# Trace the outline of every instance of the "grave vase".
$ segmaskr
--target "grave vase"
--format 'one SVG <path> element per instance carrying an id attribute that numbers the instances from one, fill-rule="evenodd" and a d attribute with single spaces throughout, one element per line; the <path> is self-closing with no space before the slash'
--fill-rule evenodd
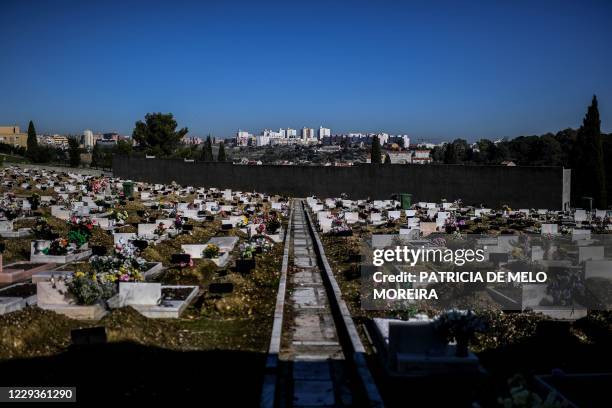
<path id="1" fill-rule="evenodd" d="M 49 246 L 49 241 L 43 240 L 35 240 L 34 245 L 34 249 L 36 254 L 38 254 L 40 253 Z"/>

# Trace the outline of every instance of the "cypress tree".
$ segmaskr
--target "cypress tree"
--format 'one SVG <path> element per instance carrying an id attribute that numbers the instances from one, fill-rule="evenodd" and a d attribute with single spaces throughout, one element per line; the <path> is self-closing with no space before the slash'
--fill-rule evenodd
<path id="1" fill-rule="evenodd" d="M 601 131 L 600 127 L 601 123 L 598 108 L 598 102 L 595 94 L 583 120 L 583 124 L 579 130 L 575 148 L 574 160 L 575 177 L 572 177 L 574 181 L 573 186 L 575 189 L 575 204 L 581 204 L 580 200 L 584 196 L 589 196 L 593 198 L 593 204 L 598 208 L 604 209 L 607 205 L 607 199 L 604 160 Z"/>
<path id="2" fill-rule="evenodd" d="M 217 159 L 218 162 L 225 162 L 227 158 L 226 157 L 225 149 L 224 146 L 224 142 L 221 142 L 219 148 Z"/>
<path id="3" fill-rule="evenodd" d="M 213 156 L 212 147 L 212 143 L 211 136 L 209 135 L 206 140 L 203 147 L 202 155 L 202 159 L 205 161 L 212 161 L 214 160 Z"/>
<path id="4" fill-rule="evenodd" d="M 30 121 L 28 126 L 27 137 L 27 149 L 31 154 L 35 151 L 38 146 L 36 131 L 34 125 L 32 121 Z"/>
<path id="5" fill-rule="evenodd" d="M 391 159 L 389 154 L 388 153 L 385 155 L 385 159 L 384 164 L 391 164 Z"/>
<path id="6" fill-rule="evenodd" d="M 81 162 L 80 155 L 81 151 L 79 141 L 74 137 L 69 137 L 68 141 L 69 147 L 68 151 L 69 155 L 69 162 L 71 167 L 79 167 Z"/>
<path id="7" fill-rule="evenodd" d="M 372 139 L 371 156 L 371 163 L 374 164 L 381 164 L 381 147 L 380 142 L 378 136 L 374 136 L 373 141 Z"/>

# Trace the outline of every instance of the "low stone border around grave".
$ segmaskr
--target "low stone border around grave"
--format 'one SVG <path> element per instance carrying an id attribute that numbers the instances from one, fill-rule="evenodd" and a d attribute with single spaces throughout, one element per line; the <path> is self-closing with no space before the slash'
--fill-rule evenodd
<path id="1" fill-rule="evenodd" d="M 38 304 L 39 307 L 46 310 L 50 310 L 76 320 L 99 320 L 107 314 L 108 312 L 102 304 L 86 305 L 55 304 L 54 304 Z"/>
<path id="2" fill-rule="evenodd" d="M 0 297 L 0 315 L 6 314 L 20 310 L 26 307 L 26 302 L 24 298 L 18 297 Z"/>
<path id="3" fill-rule="evenodd" d="M 160 262 L 147 262 L 144 264 L 150 268 L 143 272 L 143 275 L 146 281 L 153 278 L 160 274 L 163 270 L 163 264 Z"/>
<path id="4" fill-rule="evenodd" d="M 151 318 L 179 318 L 180 316 L 197 295 L 199 291 L 199 286 L 171 285 L 167 286 L 162 286 L 162 290 L 168 288 L 192 288 L 192 290 L 188 297 L 184 300 L 170 300 L 162 301 L 162 304 L 158 305 L 131 305 L 133 308 L 146 317 Z"/>
<path id="5" fill-rule="evenodd" d="M 29 228 L 21 228 L 16 231 L 0 231 L 0 236 L 4 238 L 24 238 L 28 237 L 32 235 L 31 229 Z"/>
<path id="6" fill-rule="evenodd" d="M 35 254 L 31 254 L 30 258 L 30 262 L 41 263 L 50 263 L 63 264 L 73 262 L 84 259 L 88 258 L 92 253 L 91 248 L 86 250 L 77 252 L 64 255 L 55 255 Z"/>
<path id="7" fill-rule="evenodd" d="M 66 298 L 65 294 L 67 291 L 66 283 L 62 280 L 58 279 L 54 285 L 50 280 L 51 276 L 63 276 L 70 275 L 70 272 L 47 271 L 34 276 L 32 281 L 36 281 L 37 289 L 37 296 L 38 300 L 37 304 L 41 309 L 50 310 L 76 320 L 99 320 L 108 313 L 105 303 L 101 302 L 91 305 L 82 305 L 72 304 L 70 299 Z"/>
<path id="8" fill-rule="evenodd" d="M 559 307 L 549 306 L 540 306 L 529 308 L 535 313 L 540 313 L 552 319 L 559 320 L 563 320 L 574 321 L 587 316 L 587 309 L 580 306 L 576 306 L 575 308 L 558 306 Z"/>
<path id="9" fill-rule="evenodd" d="M 6 265 L 0 269 L 0 283 L 13 283 L 19 281 L 28 279 L 38 272 L 51 269 L 55 267 L 55 263 L 21 261 Z M 36 267 L 28 269 L 23 267 L 31 264 L 42 264 Z"/>
<path id="10" fill-rule="evenodd" d="M 0 289 L 0 315 L 17 311 L 22 309 L 28 306 L 37 304 L 37 298 L 36 294 L 27 297 L 11 296 L 3 296 L 3 292 L 5 292 L 12 288 L 17 287 L 21 285 L 30 284 L 28 283 L 17 283 Z"/>
<path id="11" fill-rule="evenodd" d="M 229 253 L 227 252 L 223 252 L 219 254 L 219 257 L 213 258 L 204 258 L 206 259 L 210 259 L 216 266 L 221 268 L 225 267 L 228 264 L 229 260 Z"/>
<path id="12" fill-rule="evenodd" d="M 32 275 L 32 283 L 45 282 L 50 281 L 52 276 L 57 278 L 61 277 L 65 278 L 72 275 L 73 273 L 72 271 L 50 270 L 46 270 L 44 271 L 38 272 Z"/>
<path id="13" fill-rule="evenodd" d="M 24 285 L 30 285 L 29 281 L 24 283 L 18 283 L 4 287 L 0 289 L 0 297 L 5 297 L 2 292 L 6 292 L 10 289 Z M 32 295 L 27 297 L 18 297 L 24 299 L 27 305 L 29 306 L 34 305 L 37 303 L 37 298 L 36 293 Z"/>

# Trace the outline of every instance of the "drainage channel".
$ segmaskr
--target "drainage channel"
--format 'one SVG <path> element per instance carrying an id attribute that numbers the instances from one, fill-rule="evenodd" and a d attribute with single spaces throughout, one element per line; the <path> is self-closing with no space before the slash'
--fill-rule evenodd
<path id="1" fill-rule="evenodd" d="M 370 401 L 360 378 L 360 367 L 355 365 L 355 350 L 343 336 L 352 329 L 347 329 L 345 317 L 339 316 L 338 309 L 339 291 L 331 289 L 328 275 L 325 269 L 329 267 L 322 253 L 322 247 L 301 200 L 295 199 L 292 204 L 291 230 L 287 232 L 286 244 L 289 254 L 286 275 L 285 287 L 280 345 L 274 367 L 268 367 L 268 391 L 262 395 L 262 407 L 333 407 L 380 406 L 377 401 Z M 273 395 L 269 383 L 275 380 Z M 279 299 L 284 295 L 279 293 Z"/>

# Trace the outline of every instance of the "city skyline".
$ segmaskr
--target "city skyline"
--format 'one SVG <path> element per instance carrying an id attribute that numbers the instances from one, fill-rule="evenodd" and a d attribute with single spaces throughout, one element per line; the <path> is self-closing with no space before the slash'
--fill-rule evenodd
<path id="1" fill-rule="evenodd" d="M 610 2 L 591 1 L 582 4 L 566 1 L 501 4 L 474 1 L 458 5 L 449 2 L 396 4 L 310 2 L 306 5 L 269 2 L 263 3 L 202 4 L 181 1 L 171 6 L 153 2 L 86 4 L 66 0 L 55 4 L 9 1 L 2 7 L 7 19 L 0 26 L 5 62 L 0 68 L 0 85 L 8 96 L 0 102 L 0 124 L 26 127 L 32 119 L 40 133 L 80 134 L 86 129 L 130 135 L 135 123 L 148 112 L 172 112 L 180 126 L 188 126 L 191 136 L 233 137 L 238 129 L 258 130 L 326 126 L 336 133 L 362 132 L 407 134 L 416 140 L 488 139 L 546 133 L 579 126 L 592 95 L 598 94 L 603 132 L 612 131 L 612 86 L 608 77 L 612 61 L 607 49 L 612 30 L 606 22 L 612 14 Z"/>

